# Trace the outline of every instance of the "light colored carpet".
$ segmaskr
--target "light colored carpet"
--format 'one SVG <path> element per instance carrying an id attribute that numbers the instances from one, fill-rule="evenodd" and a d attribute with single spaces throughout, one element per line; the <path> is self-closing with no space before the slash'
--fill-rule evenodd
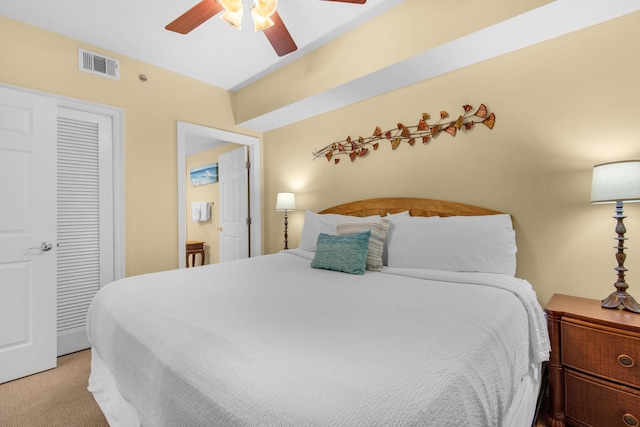
<path id="1" fill-rule="evenodd" d="M 92 395 L 87 389 L 91 357 L 90 350 L 86 350 L 59 357 L 57 361 L 57 368 L 2 384 L 0 384 L 0 426 L 5 427 L 108 427 L 108 424 Z"/>

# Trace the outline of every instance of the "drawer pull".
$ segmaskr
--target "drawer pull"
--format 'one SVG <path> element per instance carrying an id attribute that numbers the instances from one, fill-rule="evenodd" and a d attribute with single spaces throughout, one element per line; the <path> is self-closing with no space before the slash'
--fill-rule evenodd
<path id="1" fill-rule="evenodd" d="M 619 355 L 618 358 L 619 363 L 625 367 L 630 367 L 634 366 L 634 360 L 630 356 L 622 354 L 623 355 Z"/>
<path id="2" fill-rule="evenodd" d="M 636 427 L 640 425 L 640 424 L 637 418 L 631 414 L 628 413 L 623 415 L 622 419 L 625 425 L 631 427 Z"/>

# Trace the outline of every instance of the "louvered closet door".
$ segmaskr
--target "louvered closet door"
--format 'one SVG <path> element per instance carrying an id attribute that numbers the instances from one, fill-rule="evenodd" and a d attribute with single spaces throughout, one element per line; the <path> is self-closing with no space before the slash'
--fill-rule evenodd
<path id="1" fill-rule="evenodd" d="M 112 126 L 110 117 L 68 109 L 60 108 L 58 116 L 58 209 L 57 239 L 58 243 L 57 272 L 57 310 L 58 355 L 66 354 L 90 347 L 86 333 L 86 317 L 89 305 L 94 295 L 101 287 L 113 280 L 114 275 L 113 256 L 113 196 L 112 173 Z"/>

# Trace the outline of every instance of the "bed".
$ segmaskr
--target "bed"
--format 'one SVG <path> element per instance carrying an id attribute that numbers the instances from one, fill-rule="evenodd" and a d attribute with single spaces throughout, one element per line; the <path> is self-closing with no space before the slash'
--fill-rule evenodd
<path id="1" fill-rule="evenodd" d="M 432 426 L 455 425 L 490 426 L 531 426 L 542 381 L 541 367 L 549 356 L 549 341 L 543 312 L 529 283 L 515 276 L 515 236 L 510 215 L 466 204 L 415 198 L 384 198 L 352 202 L 317 212 L 306 211 L 299 247 L 268 255 L 213 265 L 134 276 L 111 283 L 95 294 L 86 323 L 93 354 L 89 387 L 111 426 Z"/>

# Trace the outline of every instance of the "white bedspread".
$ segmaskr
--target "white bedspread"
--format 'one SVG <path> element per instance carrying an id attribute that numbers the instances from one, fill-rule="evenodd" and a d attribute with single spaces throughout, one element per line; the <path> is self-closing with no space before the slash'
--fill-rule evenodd
<path id="1" fill-rule="evenodd" d="M 358 276 L 310 268 L 311 254 L 297 249 L 240 261 L 132 277 L 111 283 L 98 292 L 88 314 L 88 334 L 94 350 L 109 366 L 121 395 L 135 408 L 144 426 L 433 426 L 456 425 L 500 426 L 514 392 L 531 364 L 548 358 L 549 346 L 543 313 L 528 282 L 507 276 L 390 269 Z"/>

